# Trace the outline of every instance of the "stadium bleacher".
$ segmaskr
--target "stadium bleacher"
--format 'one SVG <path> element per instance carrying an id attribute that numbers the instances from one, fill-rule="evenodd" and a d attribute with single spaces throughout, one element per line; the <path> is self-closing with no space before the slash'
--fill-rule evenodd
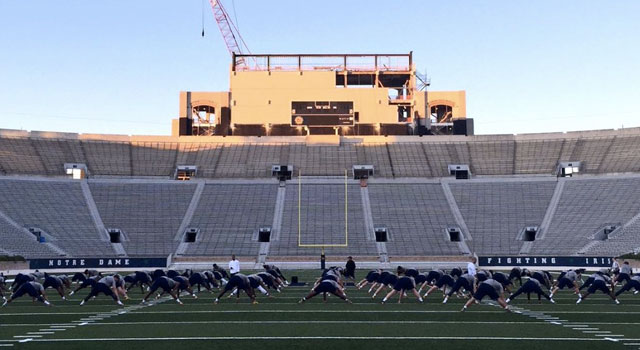
<path id="1" fill-rule="evenodd" d="M 329 176 L 340 175 L 354 164 L 372 164 L 376 169 L 376 175 L 382 177 L 445 177 L 447 164 L 469 164 L 473 174 L 481 175 L 553 174 L 559 161 L 581 161 L 583 165 L 582 173 L 603 174 L 640 171 L 640 128 L 548 134 L 417 137 L 344 137 L 338 146 L 308 146 L 304 137 L 275 138 L 237 137 L 185 137 L 181 138 L 140 136 L 102 135 L 91 135 L 0 130 L 0 171 L 6 174 L 63 175 L 62 163 L 86 163 L 91 176 L 151 176 L 171 178 L 176 165 L 196 165 L 199 169 L 199 177 L 206 178 L 268 177 L 270 164 L 292 164 L 306 175 Z"/>
<path id="2" fill-rule="evenodd" d="M 298 247 L 298 187 L 294 180 L 282 187 L 270 176 L 272 164 L 289 164 L 309 178 L 303 185 L 301 215 L 304 244 L 342 244 L 344 236 L 344 184 L 341 176 L 355 164 L 374 165 L 375 172 L 367 187 L 360 187 L 355 180 L 349 180 L 348 194 L 349 247 L 326 247 L 326 255 L 344 256 L 349 255 L 389 258 L 412 256 L 482 254 L 582 255 L 603 253 L 614 255 L 638 248 L 640 197 L 640 128 L 633 129 L 526 135 L 414 137 L 342 137 L 339 144 L 307 144 L 304 137 L 227 137 L 167 137 L 77 134 L 0 130 L 0 207 L 3 218 L 0 222 L 2 254 L 20 253 L 28 257 L 57 256 L 80 250 L 87 256 L 123 254 L 130 256 L 181 254 L 187 256 L 217 256 L 235 254 L 241 256 L 300 257 L 318 254 L 316 249 Z M 74 181 L 65 177 L 64 163 L 86 163 L 89 180 Z M 558 162 L 581 161 L 580 175 L 573 178 L 556 178 Z M 180 183 L 173 180 L 177 165 L 195 165 L 198 170 L 195 181 Z M 474 179 L 458 180 L 449 177 L 447 165 L 468 164 Z M 540 226 L 536 241 L 524 243 L 519 236 L 526 226 Z M 274 226 L 271 242 L 262 243 L 257 240 L 258 228 Z M 196 243 L 183 244 L 182 235 L 187 227 L 200 230 Z M 106 228 L 122 230 L 122 246 L 110 244 Z M 607 225 L 616 225 L 616 231 L 604 242 L 594 236 Z M 387 228 L 389 241 L 381 244 L 375 242 L 374 227 Z M 49 242 L 41 245 L 29 236 L 28 228 L 40 229 Z M 447 232 L 447 227 L 461 228 L 463 242 L 450 242 Z"/>
<path id="3" fill-rule="evenodd" d="M 287 188 L 281 228 L 279 236 L 270 245 L 270 255 L 279 256 L 293 256 L 318 255 L 321 245 L 327 245 L 325 253 L 331 255 L 342 255 L 378 256 L 378 252 L 372 236 L 365 225 L 360 188 L 355 185 L 348 185 L 348 209 L 347 214 L 348 236 L 348 247 L 329 247 L 333 245 L 341 245 L 346 243 L 345 220 L 345 191 L 344 184 L 332 184 L 306 184 L 302 186 L 300 212 L 300 243 L 307 245 L 317 245 L 317 247 L 298 247 L 298 187 L 294 185 Z"/>
<path id="4" fill-rule="evenodd" d="M 450 226 L 456 226 L 456 221 L 452 214 L 441 186 L 438 182 L 431 184 L 373 184 L 369 185 L 371 209 L 374 225 L 378 227 L 387 227 L 389 240 L 386 244 L 389 256 L 459 255 L 463 253 L 459 248 L 457 243 L 449 241 L 448 235 L 445 230 Z"/>
<path id="5" fill-rule="evenodd" d="M 542 180 L 537 179 L 512 181 L 497 179 L 490 182 L 480 182 L 452 183 L 450 187 L 467 226 L 473 238 L 470 244 L 474 251 L 490 255 L 497 255 L 501 254 L 516 255 L 520 252 L 523 242 L 517 239 L 519 232 L 528 226 L 540 226 L 554 191 L 556 183 L 553 179 Z"/>
<path id="6" fill-rule="evenodd" d="M 590 241 L 590 237 L 603 227 L 610 224 L 623 225 L 640 212 L 640 178 L 629 178 L 621 179 L 608 177 L 593 179 L 571 179 L 566 182 L 559 202 L 547 232 L 543 233 L 544 239 L 535 241 L 532 246 L 531 253 L 538 254 L 558 254 L 571 255 L 578 251 Z"/>
<path id="7" fill-rule="evenodd" d="M 179 228 L 195 189 L 195 184 L 179 182 L 142 183 L 123 180 L 90 182 L 90 190 L 105 227 L 119 229 L 124 233 L 123 245 L 126 252 L 131 256 L 150 255 L 167 255 L 175 251 L 177 243 L 174 239 Z"/>
<path id="8" fill-rule="evenodd" d="M 207 184 L 202 192 L 200 200 L 195 212 L 188 226 L 200 229 L 199 237 L 197 243 L 190 244 L 184 255 L 209 256 L 229 256 L 233 254 L 240 256 L 257 256 L 260 245 L 257 238 L 257 233 L 260 227 L 271 226 L 273 221 L 277 187 L 276 183 L 270 184 Z"/>
<path id="9" fill-rule="evenodd" d="M 53 243 L 67 252 L 76 252 L 81 251 L 88 256 L 113 254 L 113 249 L 108 241 L 105 233 L 101 236 L 97 230 L 86 204 L 82 191 L 80 183 L 66 180 L 44 179 L 35 180 L 1 179 L 0 184 L 0 210 L 21 226 L 25 228 L 38 228 L 53 239 Z"/>

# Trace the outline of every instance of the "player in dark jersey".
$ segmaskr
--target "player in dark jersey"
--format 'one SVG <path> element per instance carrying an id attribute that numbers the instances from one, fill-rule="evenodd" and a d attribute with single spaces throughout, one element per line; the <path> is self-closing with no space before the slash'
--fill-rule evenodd
<path id="1" fill-rule="evenodd" d="M 537 293 L 539 302 L 542 295 L 551 303 L 555 304 L 555 302 L 547 293 L 543 291 L 541 282 L 534 278 L 529 278 L 516 292 L 512 294 L 504 301 L 508 304 L 518 296 L 523 293 L 527 293 L 527 299 L 530 303 L 530 293 Z"/>
<path id="2" fill-rule="evenodd" d="M 148 272 L 144 271 L 135 271 L 131 277 L 128 282 L 125 277 L 125 281 L 130 284 L 126 287 L 127 292 L 137 285 L 138 285 L 143 293 L 145 285 L 148 291 L 152 283 L 152 277 Z"/>
<path id="3" fill-rule="evenodd" d="M 247 276 L 241 273 L 237 273 L 231 277 L 225 287 L 214 301 L 215 304 L 219 303 L 220 298 L 225 294 L 237 288 L 239 292 L 242 289 L 247 295 L 253 304 L 257 304 L 255 293 Z M 238 301 L 239 301 L 240 294 L 238 291 L 237 295 Z"/>
<path id="4" fill-rule="evenodd" d="M 103 277 L 97 276 L 94 276 L 90 277 L 85 277 L 85 279 L 76 289 L 69 292 L 70 296 L 76 293 L 80 290 L 88 287 L 92 287 Z"/>
<path id="5" fill-rule="evenodd" d="M 197 299 L 197 296 L 193 291 L 189 282 L 189 279 L 183 276 L 179 275 L 177 276 L 173 276 L 175 277 L 171 278 L 179 284 L 178 293 L 179 296 L 180 292 L 185 291 L 189 293 L 194 299 Z"/>
<path id="6" fill-rule="evenodd" d="M 174 277 L 182 275 L 181 274 L 181 273 L 175 270 L 170 270 L 172 269 L 168 270 L 167 269 L 166 276 L 173 279 Z"/>
<path id="7" fill-rule="evenodd" d="M 260 272 L 256 274 L 261 278 L 263 282 L 268 288 L 273 289 L 280 293 L 281 290 L 281 285 L 278 285 L 275 278 L 270 274 L 266 272 Z"/>
<path id="8" fill-rule="evenodd" d="M 378 280 L 378 287 L 374 292 L 371 298 L 375 298 L 380 291 L 385 287 L 386 287 L 392 290 L 399 278 L 395 273 L 388 271 L 384 271 L 380 274 L 380 278 Z"/>
<path id="9" fill-rule="evenodd" d="M 271 295 L 267 290 L 268 287 L 264 282 L 262 278 L 259 274 L 254 274 L 246 276 L 249 280 L 251 288 L 256 289 L 257 289 L 263 294 L 268 297 L 271 297 Z M 229 297 L 231 297 L 235 294 L 238 293 L 238 289 L 236 288 L 230 293 Z M 272 278 L 274 277 L 270 274 L 266 273 L 266 275 Z"/>
<path id="10" fill-rule="evenodd" d="M 19 285 L 25 284 L 23 283 L 35 281 L 38 279 L 32 274 L 25 274 L 19 273 L 14 277 L 14 281 L 11 286 L 11 290 L 15 290 L 21 286 Z"/>
<path id="11" fill-rule="evenodd" d="M 325 279 L 327 280 L 322 280 L 319 284 L 315 286 L 311 292 L 306 296 L 301 299 L 298 303 L 303 303 L 319 294 L 323 294 L 323 301 L 326 302 L 327 293 L 333 294 L 348 303 L 352 303 L 346 296 L 341 286 L 335 281 L 331 279 Z"/>
<path id="12" fill-rule="evenodd" d="M 523 269 L 522 269 L 519 267 L 516 267 L 512 268 L 508 277 L 509 281 L 518 280 L 520 286 L 524 285 L 523 284 L 522 279 L 523 273 Z"/>
<path id="13" fill-rule="evenodd" d="M 343 275 L 342 274 L 342 269 L 340 268 L 335 267 L 331 267 L 328 269 L 324 270 L 321 276 L 314 283 L 312 290 L 324 280 L 328 279 L 336 281 L 340 286 L 341 288 L 345 288 L 342 279 Z"/>
<path id="14" fill-rule="evenodd" d="M 216 288 L 220 288 L 220 286 L 227 283 L 228 282 L 219 271 L 208 270 L 203 272 L 211 286 L 212 286 Z"/>
<path id="15" fill-rule="evenodd" d="M 587 290 L 587 292 L 583 295 L 578 292 L 579 297 L 575 304 L 579 304 L 585 299 L 591 294 L 592 294 L 599 290 L 610 297 L 616 304 L 620 304 L 615 295 L 612 289 L 607 288 L 607 283 L 613 283 L 612 279 L 608 275 L 603 273 L 604 274 L 597 274 L 594 278 L 593 282 Z"/>
<path id="16" fill-rule="evenodd" d="M 201 291 L 201 287 L 204 287 L 207 291 L 212 292 L 211 287 L 209 280 L 206 275 L 202 272 L 192 272 L 190 276 L 189 277 L 189 282 L 191 286 L 197 286 L 199 292 Z"/>
<path id="17" fill-rule="evenodd" d="M 506 291 L 510 293 L 511 291 L 512 282 L 507 275 L 501 272 L 492 272 L 492 278 L 497 281 L 501 283 Z"/>
<path id="18" fill-rule="evenodd" d="M 492 278 L 492 274 L 490 271 L 484 270 L 478 270 L 476 273 L 475 277 L 476 279 L 476 284 Z"/>
<path id="19" fill-rule="evenodd" d="M 438 279 L 434 285 L 430 287 L 424 295 L 425 300 L 428 296 L 428 295 L 435 291 L 439 289 L 441 289 L 443 293 L 443 298 L 446 298 L 447 287 L 451 288 L 454 286 L 455 282 L 453 277 L 449 274 L 445 273 Z"/>
<path id="20" fill-rule="evenodd" d="M 48 275 L 50 274 L 45 273 L 45 276 L 43 286 L 44 289 L 51 288 L 55 289 L 63 300 L 66 300 L 65 293 L 65 286 L 70 288 L 70 280 L 67 278 L 64 279 L 58 276 Z"/>
<path id="21" fill-rule="evenodd" d="M 447 303 L 448 299 L 455 293 L 459 292 L 462 287 L 464 290 L 472 294 L 476 291 L 474 290 L 475 284 L 475 277 L 467 273 L 464 273 L 457 279 L 451 289 L 446 295 L 442 303 Z"/>
<path id="22" fill-rule="evenodd" d="M 359 289 L 361 289 L 366 286 L 370 284 L 373 285 L 375 284 L 379 276 L 381 271 L 380 269 L 375 269 L 377 270 L 372 270 L 368 272 L 364 279 L 363 279 L 355 285 Z"/>
<path id="23" fill-rule="evenodd" d="M 281 271 L 277 266 L 273 265 L 264 264 L 263 267 L 264 268 L 266 272 L 271 274 L 275 277 L 280 280 L 279 283 L 284 285 L 288 285 L 289 283 L 286 278 Z"/>
<path id="24" fill-rule="evenodd" d="M 508 306 L 503 297 L 504 290 L 503 285 L 499 282 L 493 279 L 486 279 L 478 284 L 477 289 L 472 298 L 471 298 L 466 302 L 461 311 L 465 311 L 471 305 L 476 302 L 480 302 L 486 295 L 498 303 L 502 308 L 508 311 Z"/>
<path id="25" fill-rule="evenodd" d="M 86 277 L 91 277 L 100 275 L 100 274 L 97 270 L 91 269 L 85 269 L 84 273 Z"/>
<path id="26" fill-rule="evenodd" d="M 635 290 L 634 294 L 638 294 L 640 290 L 640 275 L 633 275 L 627 283 L 618 291 L 615 294 L 616 297 L 625 292 L 631 290 L 631 288 L 635 289 Z"/>
<path id="27" fill-rule="evenodd" d="M 52 305 L 47 300 L 44 287 L 40 283 L 33 281 L 27 281 L 29 282 L 22 283 L 13 293 L 9 298 L 10 299 L 5 300 L 2 306 L 6 306 L 14 300 L 26 294 L 48 306 Z"/>
<path id="28" fill-rule="evenodd" d="M 119 305 L 123 305 L 119 298 L 118 286 L 121 279 L 120 275 L 116 274 L 117 275 L 103 277 L 93 286 L 89 294 L 81 301 L 80 305 L 84 305 L 88 300 L 102 293 L 107 296 L 112 297 L 115 302 Z"/>
<path id="29" fill-rule="evenodd" d="M 163 293 L 169 293 L 178 304 L 183 305 L 179 298 L 179 293 L 180 283 L 166 276 L 160 276 L 154 280 L 151 286 L 150 285 L 149 291 L 143 298 L 141 303 L 146 303 L 147 299 L 154 293 L 159 289 L 163 289 Z"/>
<path id="30" fill-rule="evenodd" d="M 78 272 L 74 273 L 74 274 L 72 278 L 72 282 L 74 282 L 81 283 L 87 279 L 87 277 L 84 273 Z"/>
<path id="31" fill-rule="evenodd" d="M 167 275 L 165 271 L 161 269 L 155 269 L 151 274 L 152 278 L 154 281 L 159 278 Z"/>
<path id="32" fill-rule="evenodd" d="M 411 291 L 415 295 L 419 302 L 423 303 L 423 300 L 419 293 L 416 289 L 416 286 L 414 277 L 404 275 L 406 271 L 403 268 L 399 267 L 398 272 L 400 276 L 394 285 L 392 290 L 383 298 L 382 303 L 383 304 L 397 293 L 399 293 L 398 303 L 401 303 L 402 298 L 405 292 Z"/>
<path id="33" fill-rule="evenodd" d="M 444 271 L 442 270 L 437 269 L 435 270 L 431 270 L 426 276 L 424 283 L 423 282 L 420 288 L 419 287 L 418 293 L 421 293 L 423 288 L 427 286 L 428 285 L 432 285 L 437 281 L 444 275 Z"/>
<path id="34" fill-rule="evenodd" d="M 401 271 L 404 270 L 404 275 L 409 277 L 413 277 L 414 279 L 421 273 L 415 268 L 410 268 L 404 269 L 403 267 L 399 266 L 398 265 L 397 272 L 399 274 L 401 274 Z"/>
<path id="35" fill-rule="evenodd" d="M 550 295 L 551 299 L 555 293 L 559 290 L 566 288 L 573 288 L 576 294 L 580 294 L 578 285 L 577 281 L 580 277 L 581 270 L 568 270 L 558 278 L 556 286 L 551 291 Z"/>
<path id="36" fill-rule="evenodd" d="M 625 261 L 620 267 L 619 272 L 612 284 L 612 291 L 615 291 L 615 286 L 617 283 L 625 281 L 626 284 L 630 281 L 632 273 L 632 269 L 628 261 Z"/>
<path id="37" fill-rule="evenodd" d="M 218 272 L 222 276 L 222 280 L 224 284 L 226 284 L 230 277 L 226 270 L 223 268 L 214 263 L 212 266 L 214 272 Z"/>
<path id="38" fill-rule="evenodd" d="M 602 269 L 596 272 L 595 272 L 587 278 L 587 280 L 583 282 L 579 289 L 581 291 L 584 289 L 588 288 L 592 284 L 594 280 L 596 275 L 601 274 L 601 273 L 608 274 L 608 270 L 606 269 Z"/>

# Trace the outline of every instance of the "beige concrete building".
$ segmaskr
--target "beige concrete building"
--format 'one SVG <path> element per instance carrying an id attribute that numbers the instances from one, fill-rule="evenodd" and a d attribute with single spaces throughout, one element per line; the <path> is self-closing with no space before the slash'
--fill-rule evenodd
<path id="1" fill-rule="evenodd" d="M 454 121 L 466 119 L 465 91 L 447 91 L 433 92 L 425 90 L 428 84 L 416 74 L 411 52 L 410 54 L 331 55 L 234 55 L 230 73 L 230 92 L 181 92 L 179 118 L 173 122 L 173 135 L 237 135 L 252 136 L 329 134 L 334 135 L 419 135 L 432 133 L 445 134 L 452 133 Z"/>

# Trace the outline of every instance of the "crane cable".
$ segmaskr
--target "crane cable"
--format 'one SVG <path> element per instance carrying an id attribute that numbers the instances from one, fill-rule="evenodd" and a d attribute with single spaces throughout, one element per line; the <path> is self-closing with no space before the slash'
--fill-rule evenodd
<path id="1" fill-rule="evenodd" d="M 202 19 L 202 32 L 201 34 L 203 38 L 205 36 L 204 23 L 204 14 L 205 0 L 202 0 L 201 3 L 202 4 L 201 8 L 202 12 L 201 11 Z"/>

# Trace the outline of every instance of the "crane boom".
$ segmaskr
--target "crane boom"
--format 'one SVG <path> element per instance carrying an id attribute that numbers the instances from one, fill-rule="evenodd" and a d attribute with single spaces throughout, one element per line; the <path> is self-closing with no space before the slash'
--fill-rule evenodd
<path id="1" fill-rule="evenodd" d="M 216 0 L 209 0 L 214 16 L 226 45 L 228 50 L 231 55 L 235 53 L 238 54 L 251 53 L 241 36 L 236 26 L 229 17 L 227 12 L 222 5 L 220 1 Z M 239 63 L 244 65 L 244 61 L 240 62 L 236 62 L 236 66 Z"/>

